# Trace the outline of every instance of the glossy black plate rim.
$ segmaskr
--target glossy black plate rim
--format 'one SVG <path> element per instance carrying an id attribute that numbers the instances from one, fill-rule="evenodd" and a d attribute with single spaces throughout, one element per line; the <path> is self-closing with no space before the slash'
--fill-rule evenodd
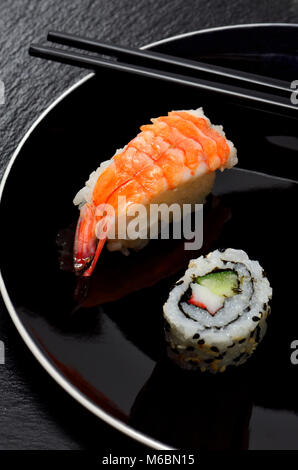
<path id="1" fill-rule="evenodd" d="M 54 380 L 72 397 L 83 406 L 95 415 L 116 429 L 139 442 L 149 447 L 159 450 L 171 450 L 173 448 L 134 429 L 130 426 L 113 417 L 101 408 L 93 403 L 87 398 L 62 375 L 55 368 L 45 356 L 42 351 L 33 340 L 20 319 L 8 294 L 0 268 L 0 291 L 9 314 L 15 326 L 26 345 L 41 365 Z M 60 102 L 77 88 L 82 85 L 95 75 L 93 73 L 89 73 L 66 90 L 48 106 L 34 122 L 21 140 L 13 154 L 6 168 L 0 184 L 0 204 L 1 204 L 4 188 L 12 167 L 24 145 L 35 129 L 43 120 Z M 246 24 L 233 25 L 202 29 L 169 37 L 149 44 L 141 47 L 140 49 L 147 49 L 170 42 L 196 35 L 223 30 L 254 28 L 281 27 L 298 28 L 298 24 L 292 23 L 252 23 Z"/>

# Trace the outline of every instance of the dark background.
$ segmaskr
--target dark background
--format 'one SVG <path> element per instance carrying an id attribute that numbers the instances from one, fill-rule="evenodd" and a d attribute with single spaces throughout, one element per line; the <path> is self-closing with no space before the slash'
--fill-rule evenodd
<path id="1" fill-rule="evenodd" d="M 298 2 L 294 0 L 228 0 L 6 0 L 0 0 L 0 78 L 5 84 L 5 105 L 0 107 L 0 171 L 2 176 L 11 155 L 21 138 L 44 109 L 66 89 L 87 73 L 78 69 L 29 58 L 27 51 L 30 43 L 44 40 L 48 29 L 59 29 L 125 45 L 139 46 L 170 36 L 204 28 L 241 23 L 272 22 L 298 22 Z M 103 423 L 84 409 L 63 391 L 45 372 L 27 349 L 13 326 L 2 300 L 0 300 L 0 340 L 5 342 L 6 364 L 0 366 L 0 449 L 94 449 L 102 451 L 124 447 L 128 452 L 140 446 Z"/>

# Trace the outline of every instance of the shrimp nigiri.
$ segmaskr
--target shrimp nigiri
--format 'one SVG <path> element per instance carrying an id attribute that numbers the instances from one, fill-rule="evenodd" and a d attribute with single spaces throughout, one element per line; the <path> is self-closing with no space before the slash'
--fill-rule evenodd
<path id="1" fill-rule="evenodd" d="M 222 126 L 213 126 L 203 112 L 202 107 L 196 110 L 168 112 L 168 115 L 153 119 L 151 124 L 140 127 L 141 132 L 122 149 L 117 151 L 111 160 L 103 162 L 98 169 L 91 174 L 84 188 L 79 191 L 74 199 L 74 204 L 79 205 L 80 215 L 77 225 L 74 244 L 74 268 L 76 273 L 88 276 L 92 273 L 105 242 L 107 242 L 107 248 L 112 251 L 119 250 L 126 254 L 129 248 L 140 249 L 145 243 L 144 239 L 116 238 L 109 237 L 109 231 L 107 227 L 108 217 L 101 208 L 109 206 L 115 209 L 114 216 L 119 219 L 131 206 L 138 204 L 148 207 L 152 204 L 193 203 L 202 203 L 213 188 L 215 170 L 233 167 L 237 162 L 236 150 L 232 142 L 226 139 Z M 122 196 L 126 203 L 119 208 L 119 201 Z"/>

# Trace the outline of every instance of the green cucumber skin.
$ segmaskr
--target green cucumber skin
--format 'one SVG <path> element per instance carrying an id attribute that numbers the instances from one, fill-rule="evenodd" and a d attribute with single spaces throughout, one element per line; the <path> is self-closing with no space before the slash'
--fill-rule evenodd
<path id="1" fill-rule="evenodd" d="M 239 284 L 238 277 L 235 271 L 231 270 L 221 270 L 223 271 L 218 271 L 202 276 L 196 278 L 196 282 L 201 285 L 209 289 L 213 293 L 217 295 L 227 297 L 231 297 L 239 293 Z"/>

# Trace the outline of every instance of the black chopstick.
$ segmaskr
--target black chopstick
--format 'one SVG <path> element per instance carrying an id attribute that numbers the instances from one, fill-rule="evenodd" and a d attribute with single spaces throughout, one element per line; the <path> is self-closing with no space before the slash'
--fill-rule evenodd
<path id="1" fill-rule="evenodd" d="M 291 104 L 290 99 L 258 91 L 253 91 L 243 88 L 211 81 L 192 78 L 182 75 L 159 71 L 152 69 L 124 63 L 112 60 L 108 60 L 79 53 L 66 51 L 55 48 L 47 47 L 40 45 L 31 45 L 29 51 L 30 55 L 66 64 L 82 67 L 88 69 L 97 70 L 104 68 L 141 75 L 147 77 L 166 81 L 178 84 L 197 88 L 247 100 L 254 104 L 259 103 L 272 105 L 279 108 L 279 110 L 293 110 L 297 111 L 298 108 Z"/>
<path id="2" fill-rule="evenodd" d="M 73 47 L 79 48 L 83 50 L 100 53 L 107 53 L 114 56 L 131 60 L 146 60 L 147 64 L 162 64 L 164 67 L 168 65 L 174 66 L 186 70 L 191 70 L 219 76 L 234 80 L 269 88 L 290 92 L 289 83 L 278 79 L 265 77 L 246 72 L 236 71 L 232 69 L 181 58 L 169 55 L 146 50 L 103 43 L 93 39 L 82 37 L 67 33 L 55 31 L 49 31 L 47 38 L 49 41 Z"/>

